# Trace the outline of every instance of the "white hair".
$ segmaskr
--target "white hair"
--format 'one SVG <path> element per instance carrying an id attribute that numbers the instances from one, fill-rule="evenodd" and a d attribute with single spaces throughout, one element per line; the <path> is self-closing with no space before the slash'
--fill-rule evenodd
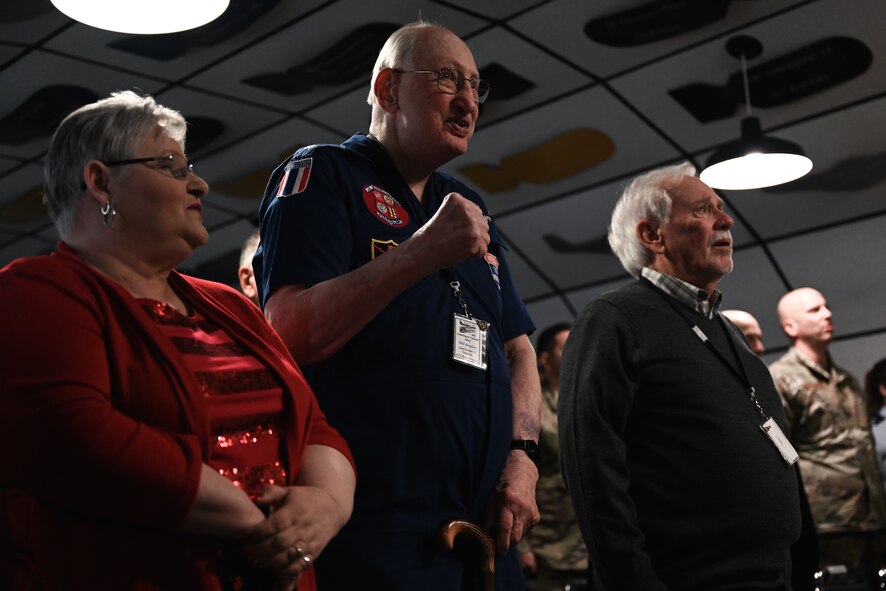
<path id="1" fill-rule="evenodd" d="M 79 205 L 84 166 L 91 160 L 110 161 L 131 158 L 140 140 L 155 126 L 162 127 L 166 134 L 184 148 L 187 122 L 179 112 L 160 105 L 151 96 L 141 96 L 131 91 L 113 92 L 109 97 L 76 109 L 62 121 L 51 139 L 44 166 L 44 203 L 62 239 L 72 230 L 75 214 Z"/>
<path id="2" fill-rule="evenodd" d="M 660 168 L 650 171 L 634 179 L 623 192 L 614 209 L 608 233 L 609 245 L 627 271 L 638 278 L 642 269 L 652 261 L 652 254 L 639 239 L 636 229 L 640 221 L 647 220 L 660 224 L 665 222 L 670 214 L 672 201 L 668 192 L 678 185 L 684 176 L 695 176 L 695 167 L 688 162 Z"/>

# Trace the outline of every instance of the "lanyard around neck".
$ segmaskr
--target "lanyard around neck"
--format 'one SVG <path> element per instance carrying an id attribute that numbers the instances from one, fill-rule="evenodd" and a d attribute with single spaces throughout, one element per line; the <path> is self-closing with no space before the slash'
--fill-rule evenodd
<path id="1" fill-rule="evenodd" d="M 703 342 L 706 347 L 741 383 L 764 423 L 769 417 L 762 408 L 757 398 L 755 389 L 748 378 L 747 373 L 731 334 L 731 330 L 717 312 L 717 318 L 726 332 L 726 336 L 734 357 L 738 365 L 738 369 L 730 363 L 722 353 L 717 349 L 704 332 L 684 311 L 680 309 L 671 297 L 647 279 L 643 278 L 653 290 L 661 296 L 668 304 L 687 324 L 695 335 Z"/>

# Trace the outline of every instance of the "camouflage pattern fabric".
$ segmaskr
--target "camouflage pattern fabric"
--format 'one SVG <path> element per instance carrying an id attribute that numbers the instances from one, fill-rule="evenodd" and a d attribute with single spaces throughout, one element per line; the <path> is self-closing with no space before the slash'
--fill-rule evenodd
<path id="1" fill-rule="evenodd" d="M 799 454 L 800 469 L 817 531 L 821 534 L 880 530 L 886 528 L 886 499 L 868 418 L 859 384 L 852 376 L 832 363 L 830 373 L 796 350 L 792 348 L 770 367 L 776 386 L 782 397 L 787 421 L 787 435 Z"/>
<path id="2" fill-rule="evenodd" d="M 541 426 L 539 440 L 541 458 L 536 494 L 537 503 L 542 520 L 532 529 L 519 546 L 521 554 L 531 550 L 535 554 L 539 569 L 539 577 L 543 578 L 547 570 L 569 571 L 578 572 L 581 578 L 588 567 L 588 556 L 576 518 L 572 502 L 561 473 L 560 464 L 560 449 L 557 431 L 557 393 L 543 387 L 542 399 Z"/>

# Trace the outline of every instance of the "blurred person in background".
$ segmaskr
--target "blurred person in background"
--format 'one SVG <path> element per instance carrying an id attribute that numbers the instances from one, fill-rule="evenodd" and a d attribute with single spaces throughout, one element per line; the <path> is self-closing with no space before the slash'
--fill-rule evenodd
<path id="1" fill-rule="evenodd" d="M 875 442 L 875 447 L 881 473 L 884 478 L 884 484 L 886 484 L 886 357 L 877 362 L 867 373 L 865 377 L 865 397 L 868 413 L 872 426 L 872 431 Z"/>
<path id="2" fill-rule="evenodd" d="M 542 392 L 541 428 L 539 438 L 540 463 L 536 499 L 541 517 L 540 521 L 519 544 L 522 566 L 527 579 L 526 588 L 531 591 L 561 591 L 569 583 L 574 588 L 587 580 L 588 557 L 569 494 L 561 473 L 557 413 L 562 355 L 571 326 L 567 321 L 549 326 L 541 332 L 537 340 L 536 353 Z"/>
<path id="3" fill-rule="evenodd" d="M 734 309 L 720 311 L 721 314 L 730 320 L 737 326 L 744 336 L 747 343 L 750 348 L 756 355 L 761 356 L 765 353 L 765 347 L 763 342 L 762 333 L 759 323 L 755 317 L 746 311 Z"/>

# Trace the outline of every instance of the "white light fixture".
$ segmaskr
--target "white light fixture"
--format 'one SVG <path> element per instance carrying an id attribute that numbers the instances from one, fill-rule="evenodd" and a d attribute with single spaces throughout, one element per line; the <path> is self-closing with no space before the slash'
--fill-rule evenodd
<path id="1" fill-rule="evenodd" d="M 746 110 L 746 116 L 741 123 L 742 133 L 740 139 L 726 144 L 713 153 L 699 177 L 704 183 L 713 188 L 727 190 L 745 190 L 773 186 L 793 181 L 807 174 L 813 168 L 813 163 L 804 153 L 800 146 L 792 142 L 763 135 L 759 119 L 751 116 L 751 106 L 746 63 L 746 57 L 755 58 L 762 52 L 762 45 L 754 38 L 747 36 L 738 36 L 729 40 L 726 47 L 731 56 L 741 58 Z"/>
<path id="2" fill-rule="evenodd" d="M 192 29 L 208 23 L 220 16 L 228 7 L 230 0 L 51 0 L 53 5 L 67 16 L 81 23 L 104 30 L 132 34 L 166 34 Z"/>

